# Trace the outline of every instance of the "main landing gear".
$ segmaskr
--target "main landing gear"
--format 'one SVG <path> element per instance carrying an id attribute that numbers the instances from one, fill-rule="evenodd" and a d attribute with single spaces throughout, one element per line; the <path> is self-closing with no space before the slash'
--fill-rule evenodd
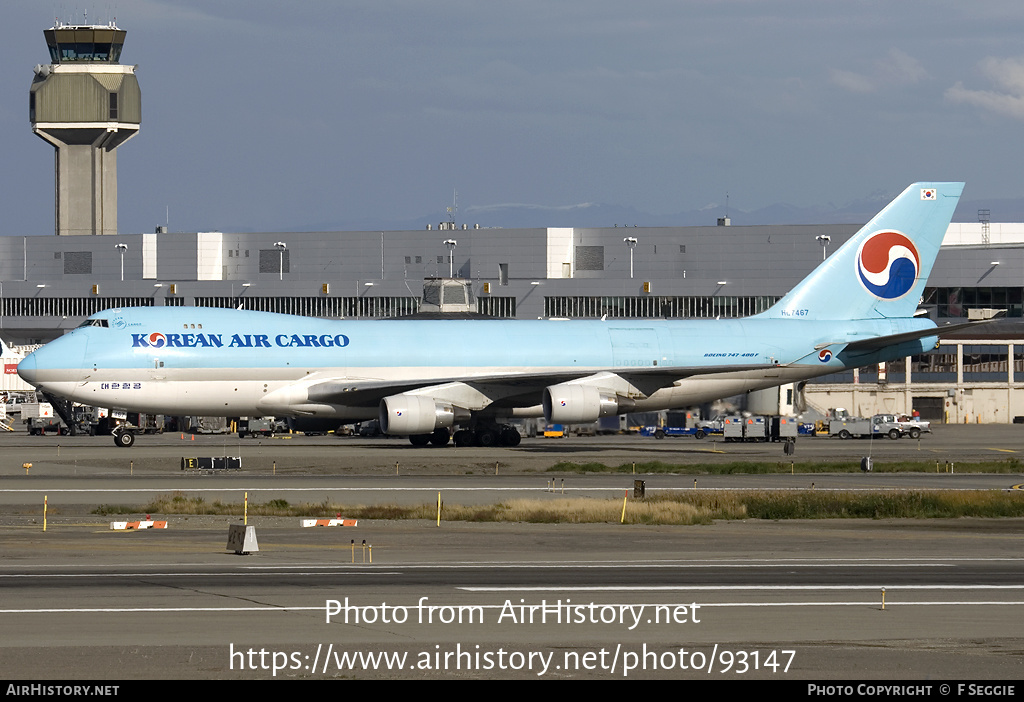
<path id="1" fill-rule="evenodd" d="M 432 434 L 410 435 L 410 441 L 413 446 L 421 447 L 429 445 L 438 446 L 446 446 L 453 437 L 455 446 L 460 447 L 476 446 L 481 447 L 514 447 L 519 445 L 522 437 L 513 425 L 504 425 L 482 425 L 472 429 L 462 429 L 455 431 L 453 436 L 447 428 L 436 429 Z"/>

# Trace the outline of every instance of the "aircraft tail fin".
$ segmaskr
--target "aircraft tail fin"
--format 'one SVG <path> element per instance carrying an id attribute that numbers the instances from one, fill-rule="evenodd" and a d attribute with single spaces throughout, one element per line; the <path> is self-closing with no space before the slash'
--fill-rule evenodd
<path id="1" fill-rule="evenodd" d="M 761 316 L 772 318 L 835 319 L 859 319 L 912 317 L 918 306 L 923 290 L 965 184 L 956 182 L 920 182 L 912 184 L 786 295 Z"/>

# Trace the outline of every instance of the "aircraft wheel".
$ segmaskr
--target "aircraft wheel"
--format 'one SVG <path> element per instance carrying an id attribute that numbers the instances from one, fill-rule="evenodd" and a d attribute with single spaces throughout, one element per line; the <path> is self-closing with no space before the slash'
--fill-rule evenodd
<path id="1" fill-rule="evenodd" d="M 521 436 L 517 430 L 510 427 L 506 427 L 501 430 L 500 435 L 500 441 L 501 445 L 509 447 L 514 447 L 519 445 L 521 441 Z"/>
<path id="2" fill-rule="evenodd" d="M 409 439 L 412 445 L 416 447 L 423 447 L 427 445 L 431 439 L 432 434 L 419 434 L 417 435 L 410 435 Z"/>
<path id="3" fill-rule="evenodd" d="M 114 442 L 117 447 L 124 448 L 129 448 L 135 444 L 135 435 L 130 431 L 123 431 L 115 434 L 114 437 Z"/>
<path id="4" fill-rule="evenodd" d="M 498 434 L 494 430 L 488 429 L 484 429 L 476 432 L 477 440 L 477 444 L 481 447 L 494 447 L 498 442 Z"/>
<path id="5" fill-rule="evenodd" d="M 471 430 L 462 429 L 454 433 L 454 442 L 456 447 L 463 447 L 472 446 L 474 442 L 474 434 Z"/>
<path id="6" fill-rule="evenodd" d="M 442 447 L 447 445 L 451 437 L 448 428 L 438 428 L 430 436 L 430 443 L 435 446 Z"/>
<path id="7" fill-rule="evenodd" d="M 888 434 L 889 440 L 896 440 L 900 438 L 900 431 L 894 428 L 889 430 Z"/>

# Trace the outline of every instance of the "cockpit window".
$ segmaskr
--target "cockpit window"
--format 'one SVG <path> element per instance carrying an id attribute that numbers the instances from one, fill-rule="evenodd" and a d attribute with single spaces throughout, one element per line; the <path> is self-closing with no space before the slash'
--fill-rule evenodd
<path id="1" fill-rule="evenodd" d="M 98 327 L 109 328 L 109 321 L 106 319 L 87 319 L 78 327 Z"/>

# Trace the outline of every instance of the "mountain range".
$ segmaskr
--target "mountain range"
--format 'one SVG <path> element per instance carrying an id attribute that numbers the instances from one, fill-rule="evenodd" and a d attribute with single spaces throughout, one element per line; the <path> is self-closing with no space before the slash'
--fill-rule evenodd
<path id="1" fill-rule="evenodd" d="M 879 212 L 892 198 L 892 194 L 880 192 L 848 204 L 801 207 L 781 203 L 749 211 L 717 204 L 670 214 L 651 214 L 631 207 L 599 203 L 585 203 L 555 207 L 525 204 L 500 204 L 484 206 L 468 206 L 456 214 L 456 227 L 507 228 L 571 227 L 576 228 L 685 226 L 714 226 L 720 217 L 729 216 L 732 225 L 863 224 Z M 289 228 L 290 231 L 375 231 L 426 229 L 429 224 L 435 230 L 448 219 L 447 215 L 433 216 L 426 215 L 412 219 L 400 220 L 383 217 L 370 219 L 341 219 Z M 962 200 L 953 218 L 954 222 L 979 222 L 979 210 L 989 209 L 991 222 L 1024 222 L 1024 198 Z"/>

